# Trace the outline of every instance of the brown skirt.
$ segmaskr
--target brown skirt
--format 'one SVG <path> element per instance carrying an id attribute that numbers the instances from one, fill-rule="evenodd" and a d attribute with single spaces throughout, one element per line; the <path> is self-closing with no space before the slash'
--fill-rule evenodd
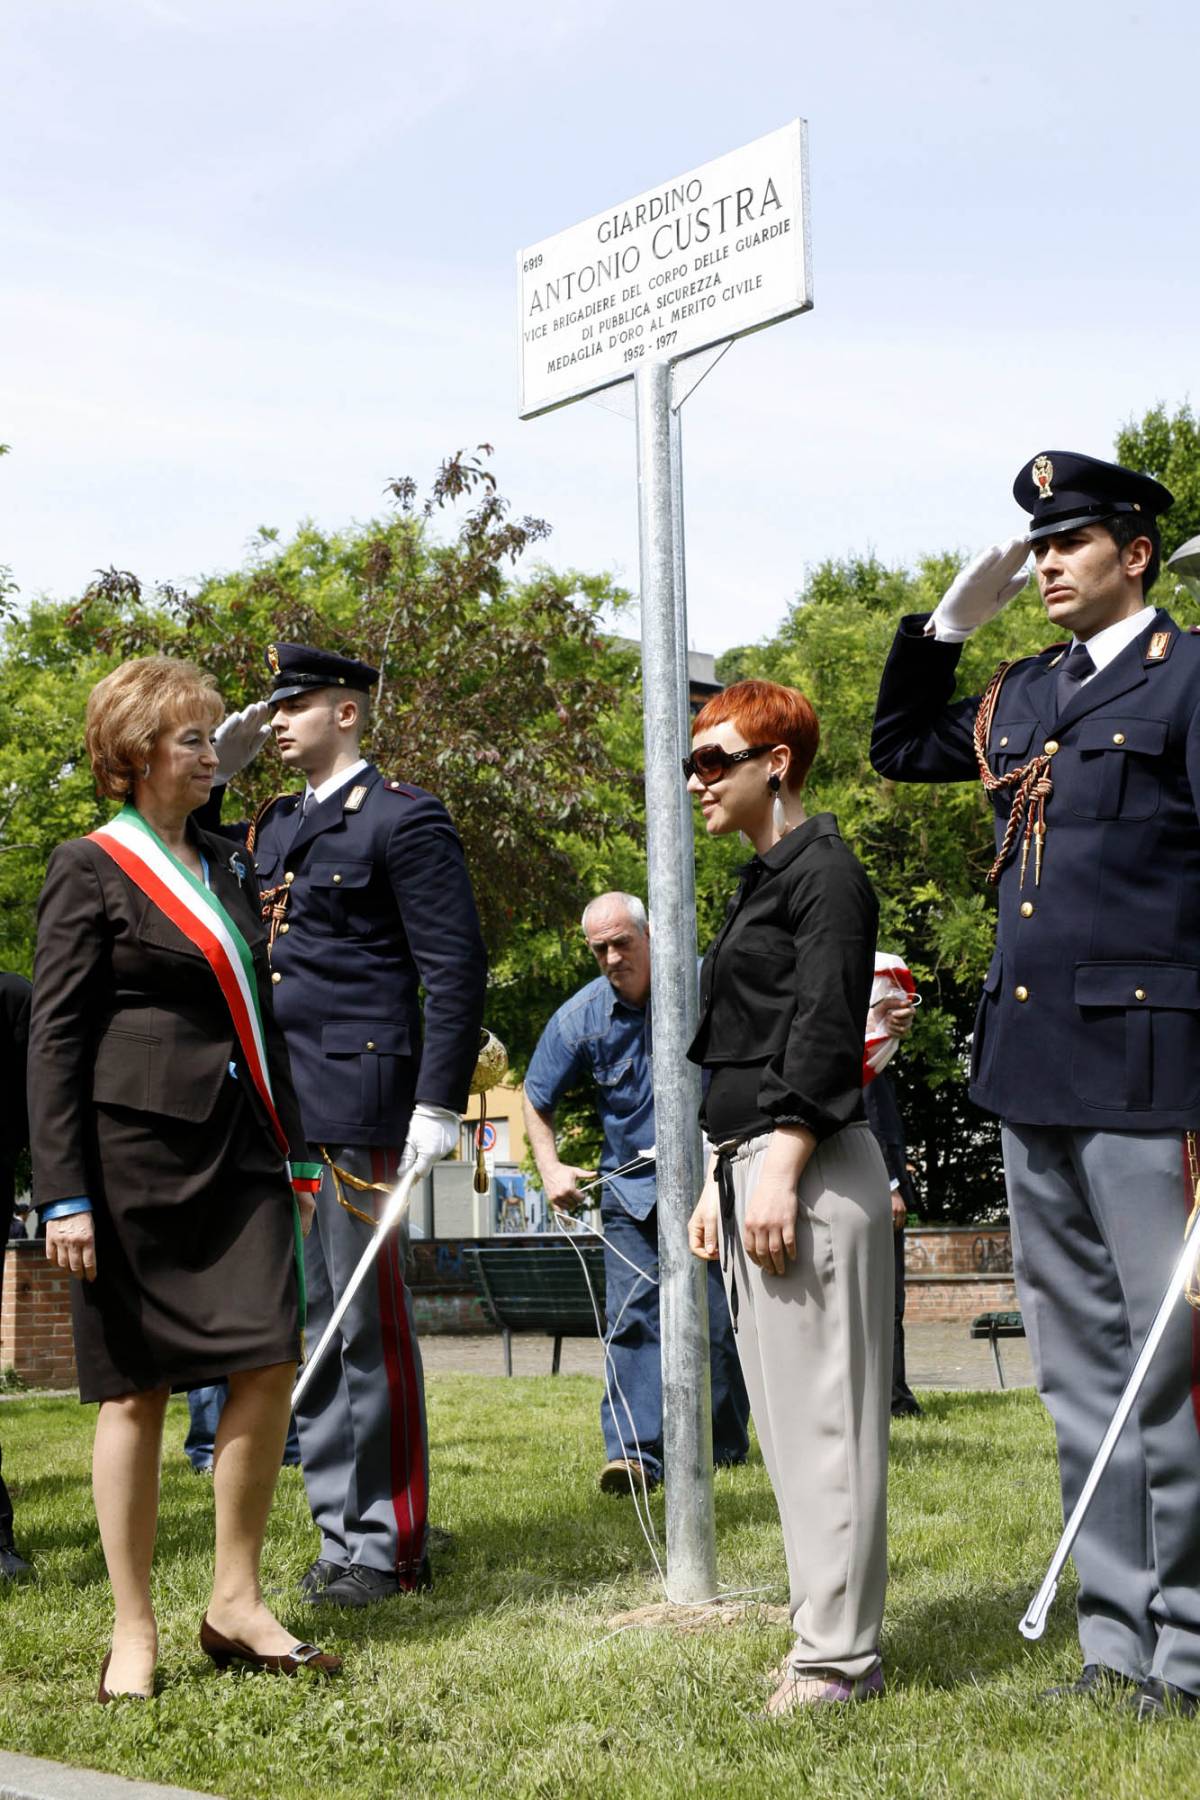
<path id="1" fill-rule="evenodd" d="M 95 1106 L 93 1152 L 97 1277 L 93 1283 L 71 1282 L 72 1318 L 81 1401 L 98 1401 L 165 1386 L 180 1391 L 253 1368 L 298 1360 L 300 1347 L 291 1190 L 284 1161 L 235 1080 L 229 1079 L 210 1118 L 199 1124 L 121 1107 Z"/>

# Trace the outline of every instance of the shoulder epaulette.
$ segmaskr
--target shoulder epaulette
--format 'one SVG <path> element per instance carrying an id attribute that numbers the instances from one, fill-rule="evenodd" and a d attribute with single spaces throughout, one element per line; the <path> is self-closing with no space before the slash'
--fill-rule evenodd
<path id="1" fill-rule="evenodd" d="M 390 779 L 384 779 L 381 785 L 387 791 L 403 795 L 409 798 L 421 798 L 421 791 L 414 786 Z"/>

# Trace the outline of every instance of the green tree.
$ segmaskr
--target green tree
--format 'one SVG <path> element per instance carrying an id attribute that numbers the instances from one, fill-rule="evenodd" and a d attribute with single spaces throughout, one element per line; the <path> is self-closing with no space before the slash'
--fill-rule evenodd
<path id="1" fill-rule="evenodd" d="M 1161 522 L 1164 559 L 1187 540 L 1200 533 L 1200 421 L 1189 404 L 1182 404 L 1172 416 L 1161 403 L 1147 411 L 1140 420 L 1128 422 L 1118 433 L 1115 448 L 1117 460 L 1128 467 L 1136 468 L 1162 481 L 1174 495 L 1174 504 Z M 1170 576 L 1162 581 L 1164 593 L 1169 589 Z M 1169 604 L 1162 594 L 1155 594 L 1160 604 Z"/>
<path id="2" fill-rule="evenodd" d="M 0 859 L 0 930 L 8 966 L 29 968 L 34 905 L 46 859 L 57 841 L 92 829 L 110 810 L 96 799 L 82 743 L 85 697 L 97 678 L 126 657 L 157 651 L 192 657 L 215 674 L 228 707 L 262 696 L 266 674 L 263 649 L 269 641 L 314 641 L 364 657 L 383 671 L 368 748 L 380 765 L 444 797 L 463 835 L 490 949 L 500 971 L 537 966 L 537 955 L 516 956 L 519 941 L 552 962 L 564 923 L 576 913 L 584 892 L 569 846 L 602 844 L 619 795 L 628 813 L 635 783 L 610 757 L 601 725 L 617 706 L 623 665 L 598 634 L 599 613 L 624 599 L 608 578 L 541 568 L 513 581 L 510 564 L 549 533 L 538 518 L 513 519 L 481 457 L 461 453 L 442 464 L 423 504 L 410 478 L 388 483 L 392 506 L 387 516 L 336 534 L 303 525 L 287 543 L 263 528 L 244 568 L 208 579 L 192 594 L 164 587 L 148 595 L 130 572 L 109 569 L 73 604 L 38 603 L 4 623 L 0 637 L 0 698 L 9 730 L 0 752 L 0 801 L 7 854 Z M 253 813 L 283 782 L 269 749 L 237 779 L 227 813 Z M 442 516 L 456 520 L 452 536 L 434 529 Z"/>

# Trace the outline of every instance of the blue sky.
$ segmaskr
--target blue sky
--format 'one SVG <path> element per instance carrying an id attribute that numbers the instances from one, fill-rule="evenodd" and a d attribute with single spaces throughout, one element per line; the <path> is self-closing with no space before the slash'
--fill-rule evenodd
<path id="1" fill-rule="evenodd" d="M 870 548 L 889 561 L 990 541 L 1018 527 L 1009 487 L 1018 466 L 1043 447 L 1109 453 L 1116 427 L 1154 402 L 1196 397 L 1200 279 L 1197 93 L 1200 10 L 1190 3 L 893 4 L 671 5 L 577 0 L 386 4 L 365 0 L 10 0 L 0 16 L 5 178 L 0 187 L 0 441 L 0 552 L 25 594 L 77 592 L 99 565 L 182 582 L 238 562 L 259 523 L 290 530 L 305 515 L 328 527 L 372 514 L 388 476 L 428 473 L 448 449 L 490 440 L 503 492 L 554 524 L 549 559 L 637 581 L 634 438 L 630 420 L 588 401 L 529 423 L 516 418 L 515 250 L 802 115 L 810 124 L 815 310 L 736 345 L 684 408 L 690 639 L 714 651 L 773 630 L 812 562 Z"/>

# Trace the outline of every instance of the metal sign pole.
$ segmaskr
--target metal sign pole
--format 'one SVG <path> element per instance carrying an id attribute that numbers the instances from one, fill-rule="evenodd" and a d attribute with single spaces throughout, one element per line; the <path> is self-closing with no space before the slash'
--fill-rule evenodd
<path id="1" fill-rule="evenodd" d="M 684 1604 L 713 1598 L 717 1589 L 705 1266 L 689 1252 L 686 1226 L 700 1189 L 699 1069 L 685 1059 L 697 1016 L 695 892 L 690 810 L 681 803 L 681 756 L 686 753 L 687 659 L 678 417 L 671 414 L 671 366 L 663 361 L 640 364 L 635 375 L 645 766 L 650 911 L 653 923 L 652 1015 L 663 1397 L 668 1589 L 671 1600 Z"/>

